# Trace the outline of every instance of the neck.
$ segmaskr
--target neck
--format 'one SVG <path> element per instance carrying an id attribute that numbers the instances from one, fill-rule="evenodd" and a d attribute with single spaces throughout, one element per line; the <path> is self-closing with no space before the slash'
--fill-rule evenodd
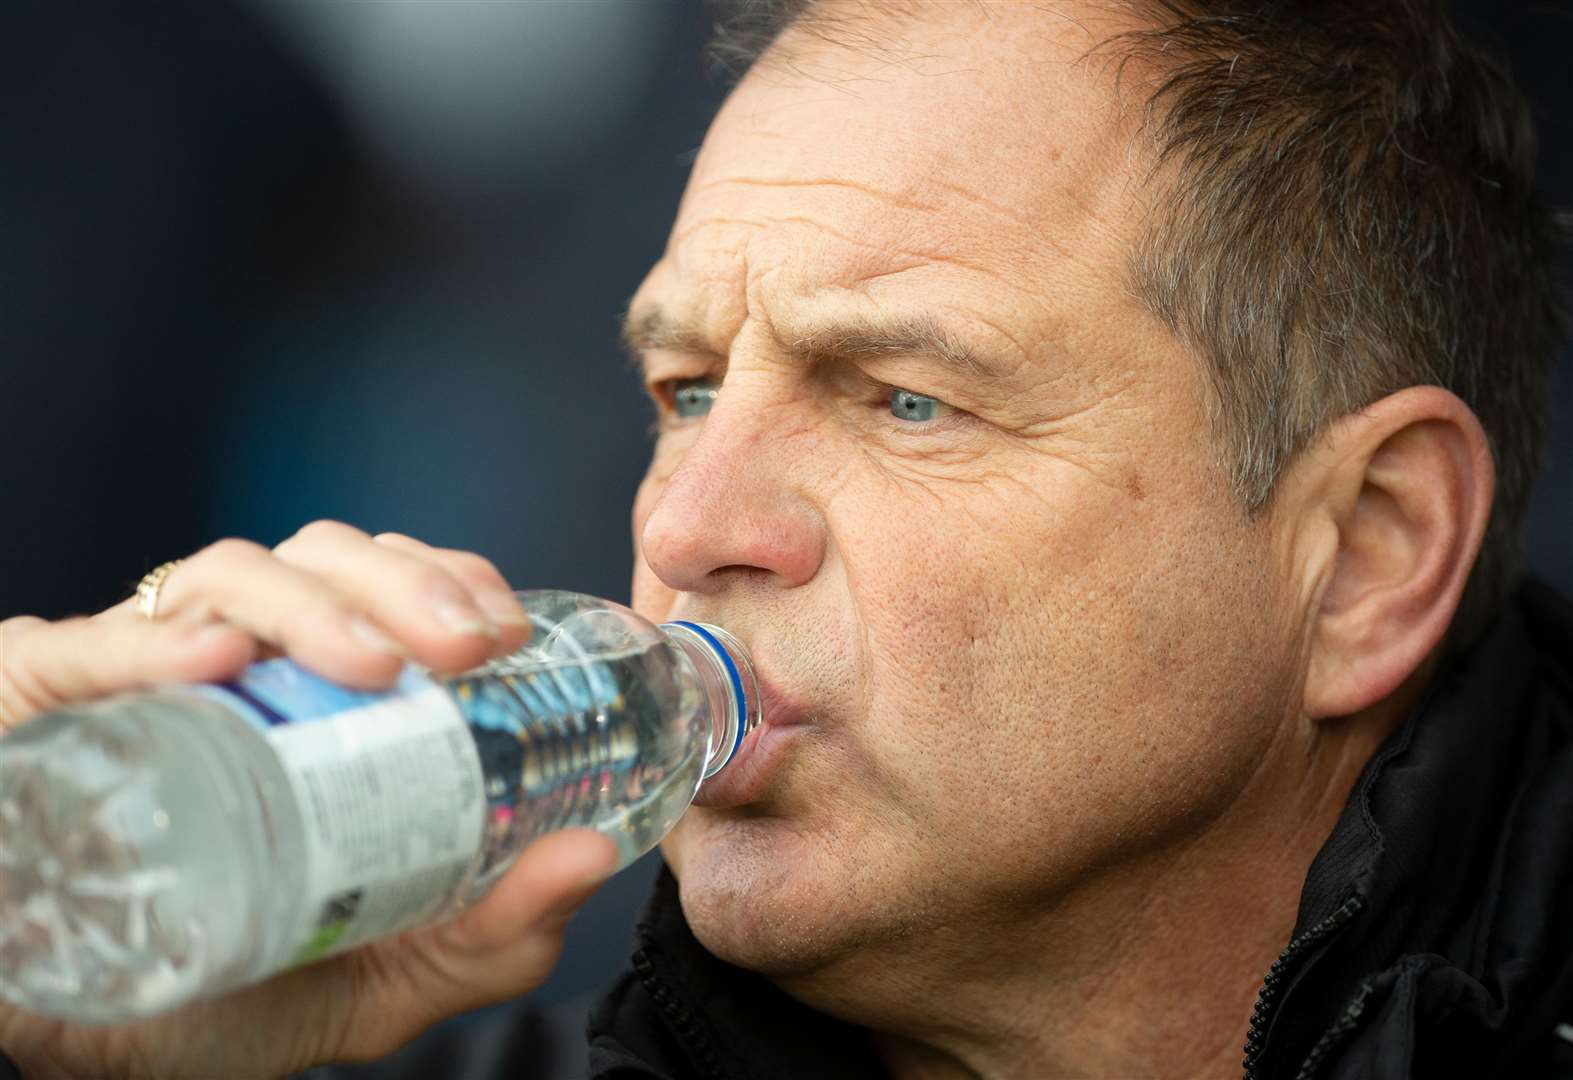
<path id="1" fill-rule="evenodd" d="M 863 972 L 838 971 L 786 989 L 809 1004 L 872 1029 L 892 1075 L 902 1080 L 967 1078 L 1126 1076 L 1182 1078 L 1227 1075 L 1237 1069 L 1261 978 L 1290 939 L 1307 870 L 1333 828 L 1364 765 L 1403 713 L 1397 702 L 1381 714 L 1324 724 L 1308 739 L 1283 740 L 1225 812 L 1184 840 L 1135 862 L 1090 876 L 1028 917 L 1011 921 L 977 920 L 885 954 Z"/>

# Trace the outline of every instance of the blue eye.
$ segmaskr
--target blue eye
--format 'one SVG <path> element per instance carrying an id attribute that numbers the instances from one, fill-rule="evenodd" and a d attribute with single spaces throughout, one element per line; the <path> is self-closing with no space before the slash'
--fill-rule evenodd
<path id="1" fill-rule="evenodd" d="M 676 415 L 681 418 L 693 418 L 705 415 L 714 403 L 719 388 L 710 379 L 677 379 L 672 384 L 672 407 Z"/>
<path id="2" fill-rule="evenodd" d="M 939 414 L 943 406 L 941 402 L 931 397 L 896 388 L 891 391 L 890 400 L 890 411 L 892 415 L 902 419 L 921 422 L 935 419 Z"/>

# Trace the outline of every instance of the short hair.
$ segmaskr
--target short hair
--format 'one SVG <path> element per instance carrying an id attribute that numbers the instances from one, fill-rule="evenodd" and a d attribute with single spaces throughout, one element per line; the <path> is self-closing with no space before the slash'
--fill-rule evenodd
<path id="1" fill-rule="evenodd" d="M 1496 462 L 1497 493 L 1482 550 L 1453 627 L 1452 644 L 1467 644 L 1497 611 L 1521 570 L 1520 534 L 1545 444 L 1547 381 L 1566 331 L 1560 261 L 1567 229 L 1535 191 L 1535 136 L 1527 102 L 1502 63 L 1460 35 L 1440 0 L 1123 0 L 1147 25 L 1099 45 L 1118 59 L 1122 84 L 1130 61 L 1155 74 L 1147 92 L 1144 129 L 1153 137 L 1153 174 L 1166 177 L 1160 211 L 1131 255 L 1130 285 L 1147 306 L 1206 360 L 1213 431 L 1229 485 L 1248 514 L 1263 513 L 1286 466 L 1330 423 L 1408 385 L 1439 385 L 1458 395 L 1480 418 Z M 788 26 L 799 25 L 830 39 L 845 21 L 821 18 L 824 0 L 712 0 L 719 16 L 708 54 L 740 76 Z M 868 44 L 867 20 L 856 37 L 846 45 Z"/>

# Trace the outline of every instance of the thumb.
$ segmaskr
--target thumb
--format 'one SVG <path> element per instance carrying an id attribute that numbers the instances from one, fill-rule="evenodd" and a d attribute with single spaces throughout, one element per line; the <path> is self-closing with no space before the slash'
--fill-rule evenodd
<path id="1" fill-rule="evenodd" d="M 209 681 L 237 673 L 255 656 L 256 642 L 245 631 L 225 623 L 172 620 L 155 622 L 142 619 L 76 618 L 55 622 L 24 616 L 0 621 L 0 734 L 39 713 L 70 702 L 92 699 L 125 690 L 171 681 Z"/>
<path id="2" fill-rule="evenodd" d="M 396 973 L 398 977 L 380 980 L 374 1013 L 384 1019 L 409 1012 L 418 1015 L 418 1026 L 529 992 L 545 981 L 559 957 L 567 924 L 573 913 L 620 864 L 616 845 L 603 835 L 583 828 L 550 833 L 535 841 L 483 899 L 453 920 L 401 937 L 395 944 L 374 943 L 369 951 L 397 950 L 399 963 L 377 965 L 380 971 Z"/>
<path id="3" fill-rule="evenodd" d="M 602 834 L 589 829 L 568 829 L 548 833 L 531 844 L 485 898 L 450 924 L 451 935 L 445 944 L 457 953 L 493 957 L 518 942 L 525 929 L 560 931 L 570 917 L 619 866 L 619 854 L 615 843 Z"/>
<path id="4" fill-rule="evenodd" d="M 315 1060 L 372 1060 L 387 1054 L 430 1025 L 458 1014 L 514 998 L 537 989 L 548 977 L 561 951 L 566 924 L 575 910 L 620 865 L 617 846 L 604 835 L 583 829 L 552 832 L 535 841 L 483 899 L 456 919 L 369 944 L 338 959 L 349 971 L 348 984 L 356 990 L 333 998 L 348 1009 L 329 1041 L 335 1049 Z"/>

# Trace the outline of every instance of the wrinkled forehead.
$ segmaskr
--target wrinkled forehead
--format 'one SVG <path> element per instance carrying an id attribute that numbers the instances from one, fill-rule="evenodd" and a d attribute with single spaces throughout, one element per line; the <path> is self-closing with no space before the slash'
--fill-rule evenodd
<path id="1" fill-rule="evenodd" d="M 985 255 L 992 261 L 1032 261 L 1035 255 L 1093 264 L 1127 251 L 1142 204 L 1139 188 L 1147 169 L 1130 107 L 1116 93 L 1117 55 L 1099 46 L 1135 23 L 1121 8 L 1067 4 L 952 2 L 921 5 L 832 4 L 823 20 L 789 29 L 735 90 L 713 124 L 697 162 L 673 235 L 700 219 L 738 214 L 781 216 L 811 204 L 834 210 L 839 221 L 867 244 L 921 242 L 944 252 Z"/>

